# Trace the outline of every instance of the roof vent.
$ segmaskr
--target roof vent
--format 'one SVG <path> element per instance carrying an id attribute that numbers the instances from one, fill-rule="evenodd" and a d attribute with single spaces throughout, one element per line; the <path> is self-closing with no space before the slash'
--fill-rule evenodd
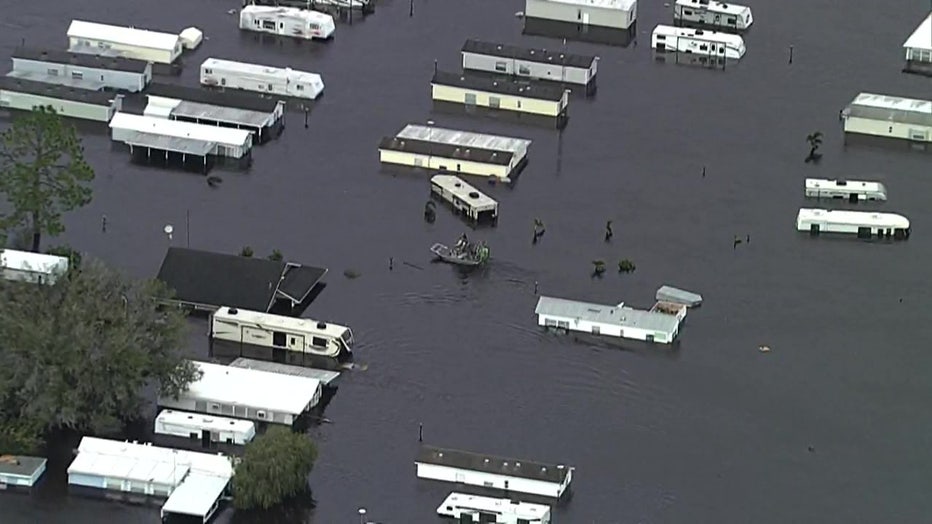
<path id="1" fill-rule="evenodd" d="M 320 329 L 326 329 L 327 326 L 326 323 L 322 322 L 318 322 L 317 324 L 317 328 Z"/>
<path id="2" fill-rule="evenodd" d="M 228 310 L 229 314 L 234 315 L 238 314 L 238 310 L 235 308 L 228 308 Z"/>
<path id="3" fill-rule="evenodd" d="M 479 193 L 477 192 L 470 192 L 468 196 L 471 198 L 476 199 L 480 198 L 479 197 Z"/>

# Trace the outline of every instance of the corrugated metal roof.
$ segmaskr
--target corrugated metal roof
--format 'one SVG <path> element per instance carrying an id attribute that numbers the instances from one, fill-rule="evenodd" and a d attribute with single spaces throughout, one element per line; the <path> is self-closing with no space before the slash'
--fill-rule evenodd
<path id="1" fill-rule="evenodd" d="M 421 463 L 439 465 L 468 470 L 486 472 L 559 484 L 563 482 L 572 468 L 564 465 L 556 464 L 551 464 L 500 457 L 459 450 L 422 445 L 417 455 L 416 462 Z"/>
<path id="2" fill-rule="evenodd" d="M 463 147 L 489 150 L 494 151 L 505 151 L 517 154 L 523 154 L 531 143 L 531 140 L 525 139 L 493 135 L 414 124 L 408 124 L 395 137 L 403 139 L 409 139 L 439 143 Z"/>
<path id="3" fill-rule="evenodd" d="M 206 142 L 141 132 L 134 132 L 127 138 L 122 141 L 128 145 L 146 147 L 163 151 L 167 151 L 198 156 L 207 156 L 217 146 L 216 142 Z"/>
<path id="4" fill-rule="evenodd" d="M 242 125 L 260 128 L 270 123 L 270 114 L 236 108 L 217 106 L 182 100 L 172 111 L 173 115 Z"/>
<path id="5" fill-rule="evenodd" d="M 239 357 L 229 365 L 232 367 L 247 369 L 252 369 L 290 375 L 307 377 L 319 380 L 325 385 L 329 385 L 341 376 L 341 372 L 290 365 L 273 362 L 250 359 L 243 357 Z"/>
<path id="6" fill-rule="evenodd" d="M 874 120 L 879 120 L 910 124 L 915 124 L 932 127 L 932 101 L 869 93 L 861 93 L 848 105 L 843 114 L 849 116 Z"/>
<path id="7" fill-rule="evenodd" d="M 242 147 L 251 142 L 251 133 L 245 130 L 191 123 L 119 112 L 114 115 L 110 122 L 108 127 L 181 139 L 191 142 L 197 141 L 215 143 L 236 147 Z"/>
<path id="8" fill-rule="evenodd" d="M 550 51 L 540 48 L 531 48 L 472 39 L 467 39 L 461 49 L 463 53 L 477 54 L 547 64 L 554 64 L 574 68 L 589 69 L 597 59 L 594 55 L 587 55 Z"/>
<path id="9" fill-rule="evenodd" d="M 196 474 L 190 474 L 184 480 L 171 494 L 162 507 L 162 514 L 190 515 L 204 518 L 209 515 L 215 503 L 223 493 L 229 483 L 230 479 Z"/>
<path id="10" fill-rule="evenodd" d="M 636 328 L 660 332 L 673 333 L 679 325 L 679 320 L 675 315 L 634 309 L 623 305 L 615 306 L 576 301 L 560 298 L 541 296 L 535 309 L 536 314 L 567 318 L 620 326 L 624 328 Z"/>

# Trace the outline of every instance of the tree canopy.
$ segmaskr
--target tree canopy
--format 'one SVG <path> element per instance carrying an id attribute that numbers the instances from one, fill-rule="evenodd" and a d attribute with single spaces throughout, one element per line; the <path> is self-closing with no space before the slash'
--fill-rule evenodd
<path id="1" fill-rule="evenodd" d="M 160 301 L 169 296 L 168 288 L 156 281 L 129 279 L 97 260 L 84 258 L 79 270 L 72 270 L 53 285 L 46 285 L 0 280 L 0 441 L 0 445 L 29 447 L 46 429 L 67 428 L 94 433 L 118 429 L 123 422 L 137 417 L 144 402 L 147 388 L 156 387 L 173 396 L 197 378 L 198 371 L 180 353 L 187 325 L 184 315 L 178 308 L 160 307 Z"/>
<path id="2" fill-rule="evenodd" d="M 264 434 L 246 446 L 242 462 L 237 466 L 233 482 L 233 492 L 234 506 L 239 509 L 269 509 L 306 490 L 308 486 L 307 478 L 312 469 L 317 456 L 316 444 L 305 435 L 293 432 L 288 428 L 280 426 L 273 426 Z"/>
<path id="3" fill-rule="evenodd" d="M 0 245 L 4 245 L 9 234 L 21 229 L 31 234 L 32 251 L 39 252 L 42 234 L 59 235 L 66 229 L 62 221 L 63 213 L 85 205 L 91 201 L 92 191 L 88 184 L 94 179 L 94 171 L 83 157 L 83 148 L 74 126 L 67 123 L 50 106 L 39 108 L 13 121 L 12 126 L 0 134 L 0 192 L 12 210 L 6 215 L 0 215 Z"/>

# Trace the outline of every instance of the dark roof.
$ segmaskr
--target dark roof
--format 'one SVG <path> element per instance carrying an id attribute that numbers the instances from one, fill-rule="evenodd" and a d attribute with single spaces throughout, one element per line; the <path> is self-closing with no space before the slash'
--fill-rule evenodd
<path id="1" fill-rule="evenodd" d="M 564 91 L 554 86 L 525 80 L 500 80 L 486 76 L 470 75 L 463 73 L 456 73 L 437 71 L 432 80 L 432 84 L 436 84 L 514 96 L 523 98 L 553 101 L 560 101 L 564 95 Z"/>
<path id="2" fill-rule="evenodd" d="M 144 91 L 147 94 L 197 103 L 236 108 L 253 111 L 268 113 L 273 113 L 281 99 L 243 92 L 223 91 L 212 91 L 199 88 L 160 83 L 153 83 Z"/>
<path id="3" fill-rule="evenodd" d="M 289 264 L 286 269 L 286 273 L 279 286 L 279 292 L 295 303 L 302 303 L 327 272 L 327 269 Z"/>
<path id="4" fill-rule="evenodd" d="M 169 247 L 157 277 L 175 291 L 175 301 L 219 307 L 228 306 L 267 313 L 282 285 L 288 280 L 289 294 L 304 299 L 327 271 L 319 268 L 304 267 L 297 264 L 177 247 Z M 298 273 L 303 278 L 287 278 L 296 266 L 303 270 Z M 309 278 L 316 274 L 318 279 Z"/>
<path id="5" fill-rule="evenodd" d="M 422 446 L 418 454 L 416 462 L 445 466 L 473 471 L 492 473 L 555 483 L 563 483 L 571 468 L 564 465 L 549 464 L 484 455 L 464 451 L 426 446 Z"/>
<path id="6" fill-rule="evenodd" d="M 556 52 L 541 48 L 528 48 L 505 44 L 467 39 L 462 48 L 462 52 L 486 55 L 549 64 L 561 64 L 570 67 L 589 69 L 596 60 L 595 56 Z"/>
<path id="7" fill-rule="evenodd" d="M 23 47 L 19 47 L 12 53 L 11 58 L 39 61 L 60 64 L 67 64 L 84 67 L 136 73 L 144 73 L 149 66 L 148 62 L 124 57 L 101 56 L 82 53 L 73 53 L 65 51 Z"/>
<path id="8" fill-rule="evenodd" d="M 502 165 L 509 165 L 513 158 L 513 153 L 505 151 L 499 151 L 477 148 L 465 148 L 457 145 L 394 137 L 385 137 L 380 141 L 379 149 L 419 154 L 454 159 L 458 159 L 489 164 Z"/>
<path id="9" fill-rule="evenodd" d="M 2 455 L 0 458 L 0 474 L 28 476 L 32 476 L 47 463 L 47 459 L 39 457 Z"/>
<path id="10" fill-rule="evenodd" d="M 25 93 L 48 97 L 54 99 L 74 101 L 103 106 L 110 106 L 116 95 L 109 93 L 77 88 L 6 76 L 0 76 L 0 89 L 20 93 Z"/>

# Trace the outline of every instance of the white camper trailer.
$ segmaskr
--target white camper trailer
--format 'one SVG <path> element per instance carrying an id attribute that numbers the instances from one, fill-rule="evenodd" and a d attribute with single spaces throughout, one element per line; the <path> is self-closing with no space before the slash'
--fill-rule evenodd
<path id="1" fill-rule="evenodd" d="M 736 60 L 742 58 L 745 53 L 746 49 L 742 36 L 714 31 L 658 25 L 652 33 L 652 46 L 656 51 L 686 53 L 713 58 L 724 58 Z"/>
<path id="2" fill-rule="evenodd" d="M 212 443 L 222 443 L 244 445 L 253 440 L 256 434 L 255 425 L 253 421 L 230 418 L 211 415 L 170 410 L 162 410 L 155 419 L 154 434 L 175 436 L 199 440 L 205 445 Z"/>
<path id="3" fill-rule="evenodd" d="M 208 58 L 202 63 L 200 71 L 200 83 L 205 86 L 244 90 L 272 95 L 312 99 L 316 99 L 323 91 L 324 85 L 319 74 L 286 68 L 279 68 L 212 58 Z"/>
<path id="4" fill-rule="evenodd" d="M 304 39 L 328 39 L 333 36 L 335 29 L 334 21 L 331 15 L 310 10 L 290 7 L 247 5 L 241 9 L 239 27 L 244 30 L 294 37 Z"/>
<path id="5" fill-rule="evenodd" d="M 805 196 L 815 198 L 847 199 L 852 202 L 863 201 L 887 201 L 887 192 L 883 183 L 871 181 L 837 180 L 807 178 L 805 182 Z"/>
<path id="6" fill-rule="evenodd" d="M 722 2 L 715 0 L 676 0 L 674 7 L 674 22 L 679 23 L 689 23 L 722 28 L 735 31 L 743 31 L 749 29 L 753 22 L 753 17 L 750 7 L 742 5 Z"/>
<path id="7" fill-rule="evenodd" d="M 899 240 L 906 240 L 910 235 L 910 221 L 904 216 L 893 213 L 881 213 L 870 211 L 857 211 L 814 209 L 800 208 L 797 218 L 797 230 L 801 232 L 808 232 L 814 236 L 824 233 L 834 233 L 855 234 L 860 238 L 868 239 L 873 237 L 880 238 L 891 238 Z"/>
<path id="8" fill-rule="evenodd" d="M 478 523 L 493 522 L 497 524 L 551 524 L 551 511 L 549 506 L 504 498 L 497 498 L 452 492 L 437 509 L 438 515 L 455 519 L 459 523 Z"/>
<path id="9" fill-rule="evenodd" d="M 211 315 L 209 336 L 213 339 L 270 348 L 278 348 L 291 351 L 335 358 L 352 353 L 353 337 L 352 331 L 347 327 L 308 319 L 294 318 L 228 307 L 222 307 Z"/>

